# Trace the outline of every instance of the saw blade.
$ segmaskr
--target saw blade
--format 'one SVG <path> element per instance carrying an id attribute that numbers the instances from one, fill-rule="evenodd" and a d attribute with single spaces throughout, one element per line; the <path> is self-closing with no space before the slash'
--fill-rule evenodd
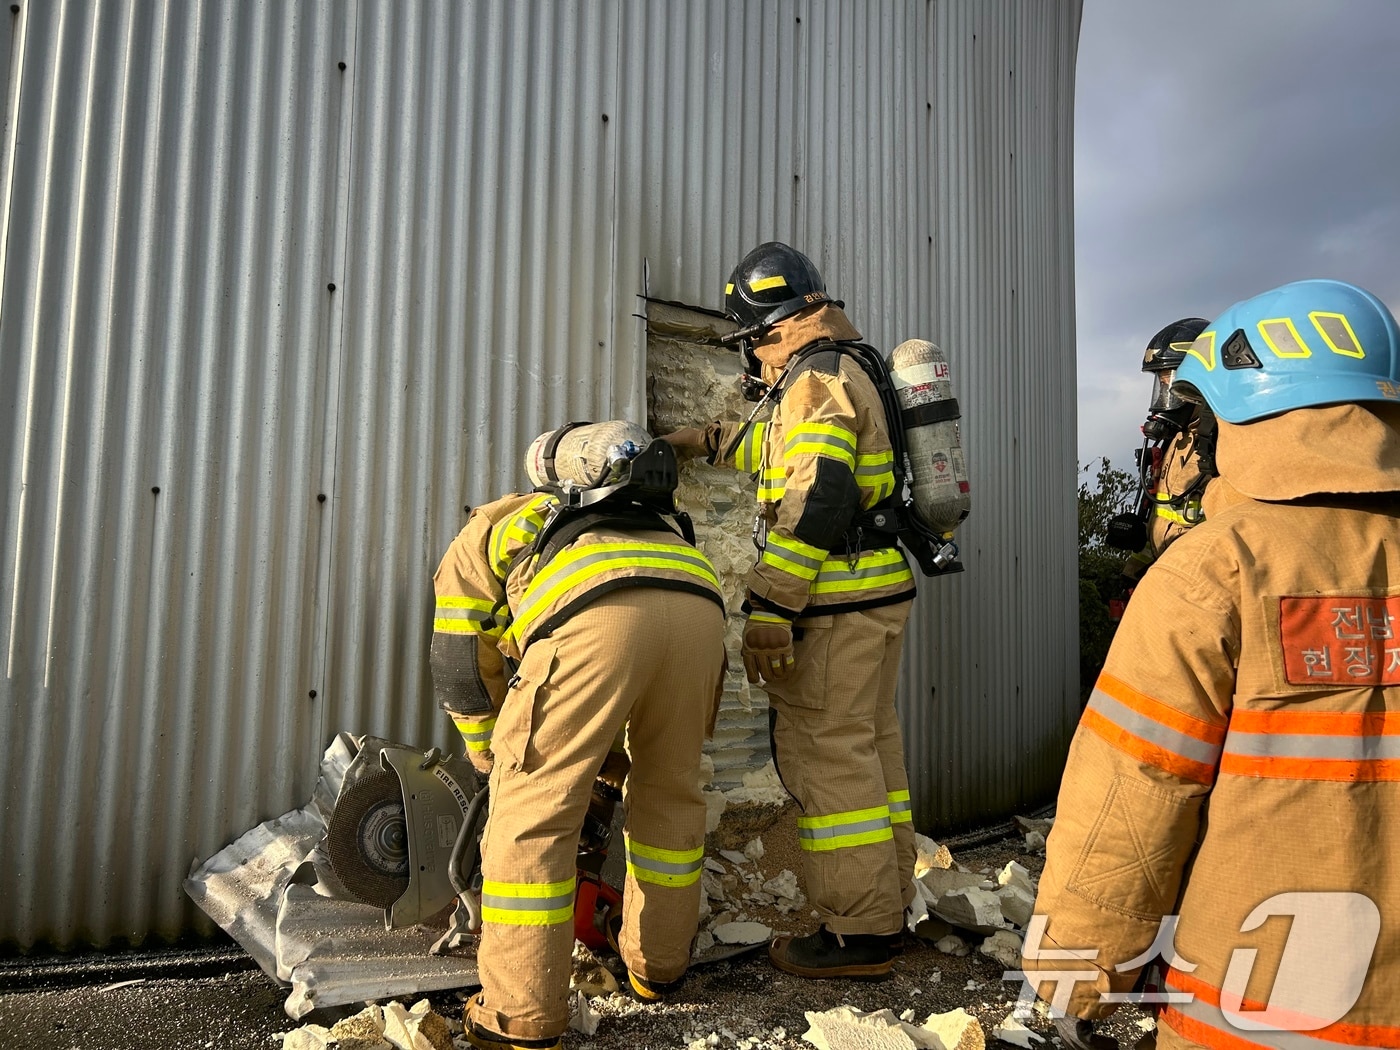
<path id="1" fill-rule="evenodd" d="M 345 791 L 337 801 L 327 829 L 326 849 L 334 872 L 348 891 L 364 902 L 382 908 L 389 908 L 409 886 L 409 846 L 404 804 L 399 779 L 394 773 L 385 771 L 368 776 Z"/>

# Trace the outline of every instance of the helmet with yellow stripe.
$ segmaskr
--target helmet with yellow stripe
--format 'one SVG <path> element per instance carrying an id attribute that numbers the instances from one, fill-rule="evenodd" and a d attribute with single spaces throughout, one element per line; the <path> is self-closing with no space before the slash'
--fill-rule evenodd
<path id="1" fill-rule="evenodd" d="M 1374 295 L 1354 285 L 1334 280 L 1307 280 L 1288 284 L 1232 305 L 1197 337 L 1178 368 L 1172 391 L 1187 399 L 1205 402 L 1217 416 L 1231 423 L 1246 423 L 1298 408 L 1367 401 L 1400 401 L 1400 330 L 1390 310 Z"/>
<path id="2" fill-rule="evenodd" d="M 769 241 L 751 250 L 735 268 L 726 286 L 723 311 L 747 334 L 756 334 L 807 307 L 832 300 L 826 291 L 824 280 L 814 264 L 805 254 L 781 242 Z"/>

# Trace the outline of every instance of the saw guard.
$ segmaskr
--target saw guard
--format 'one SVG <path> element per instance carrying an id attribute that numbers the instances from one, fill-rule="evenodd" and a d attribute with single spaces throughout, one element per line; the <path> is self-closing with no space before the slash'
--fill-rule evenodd
<path id="1" fill-rule="evenodd" d="M 389 929 L 417 924 L 440 912 L 455 900 L 457 895 L 450 872 L 450 862 L 466 812 L 476 791 L 474 784 L 463 784 L 434 753 L 425 754 L 407 748 L 387 747 L 380 752 L 380 764 L 397 775 L 402 786 L 409 855 L 409 883 L 403 894 L 386 909 L 385 926 Z"/>

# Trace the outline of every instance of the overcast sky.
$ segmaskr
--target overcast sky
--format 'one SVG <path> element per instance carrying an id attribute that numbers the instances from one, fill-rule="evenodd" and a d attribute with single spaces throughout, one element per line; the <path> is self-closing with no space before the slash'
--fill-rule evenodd
<path id="1" fill-rule="evenodd" d="M 1191 314 L 1212 318 L 1234 302 L 1287 282 L 1312 277 L 1334 277 L 1364 286 L 1400 313 L 1400 0 L 1084 0 L 1077 69 L 1075 169 L 1079 425 L 1080 462 L 1107 455 L 1116 466 L 1130 469 L 1150 391 L 1139 364 L 1147 339 L 1168 322 Z"/>

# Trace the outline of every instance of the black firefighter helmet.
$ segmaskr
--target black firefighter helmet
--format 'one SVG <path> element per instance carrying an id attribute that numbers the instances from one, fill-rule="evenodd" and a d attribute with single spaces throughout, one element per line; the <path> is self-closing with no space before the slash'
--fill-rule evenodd
<path id="1" fill-rule="evenodd" d="M 805 254 L 781 242 L 769 241 L 751 250 L 735 268 L 725 286 L 724 313 L 738 324 L 747 337 L 757 336 L 776 323 L 810 306 L 831 301 L 820 272 Z"/>
<path id="2" fill-rule="evenodd" d="M 829 297 L 821 273 L 807 256 L 791 246 L 772 240 L 751 250 L 734 269 L 725 288 L 724 313 L 740 327 L 722 340 L 739 350 L 746 371 L 741 384 L 745 398 L 751 401 L 760 401 L 768 390 L 760 379 L 761 367 L 754 353 L 754 345 L 772 326 L 810 306 L 830 302 L 841 303 Z"/>
<path id="3" fill-rule="evenodd" d="M 1175 321 L 1162 328 L 1149 341 L 1143 355 L 1142 371 L 1154 374 L 1155 382 L 1147 420 L 1143 427 L 1144 435 L 1153 440 L 1172 436 L 1186 428 L 1195 412 L 1195 407 L 1172 392 L 1171 388 L 1177 368 L 1185 357 L 1188 349 L 1209 323 L 1205 318 L 1191 317 Z"/>

